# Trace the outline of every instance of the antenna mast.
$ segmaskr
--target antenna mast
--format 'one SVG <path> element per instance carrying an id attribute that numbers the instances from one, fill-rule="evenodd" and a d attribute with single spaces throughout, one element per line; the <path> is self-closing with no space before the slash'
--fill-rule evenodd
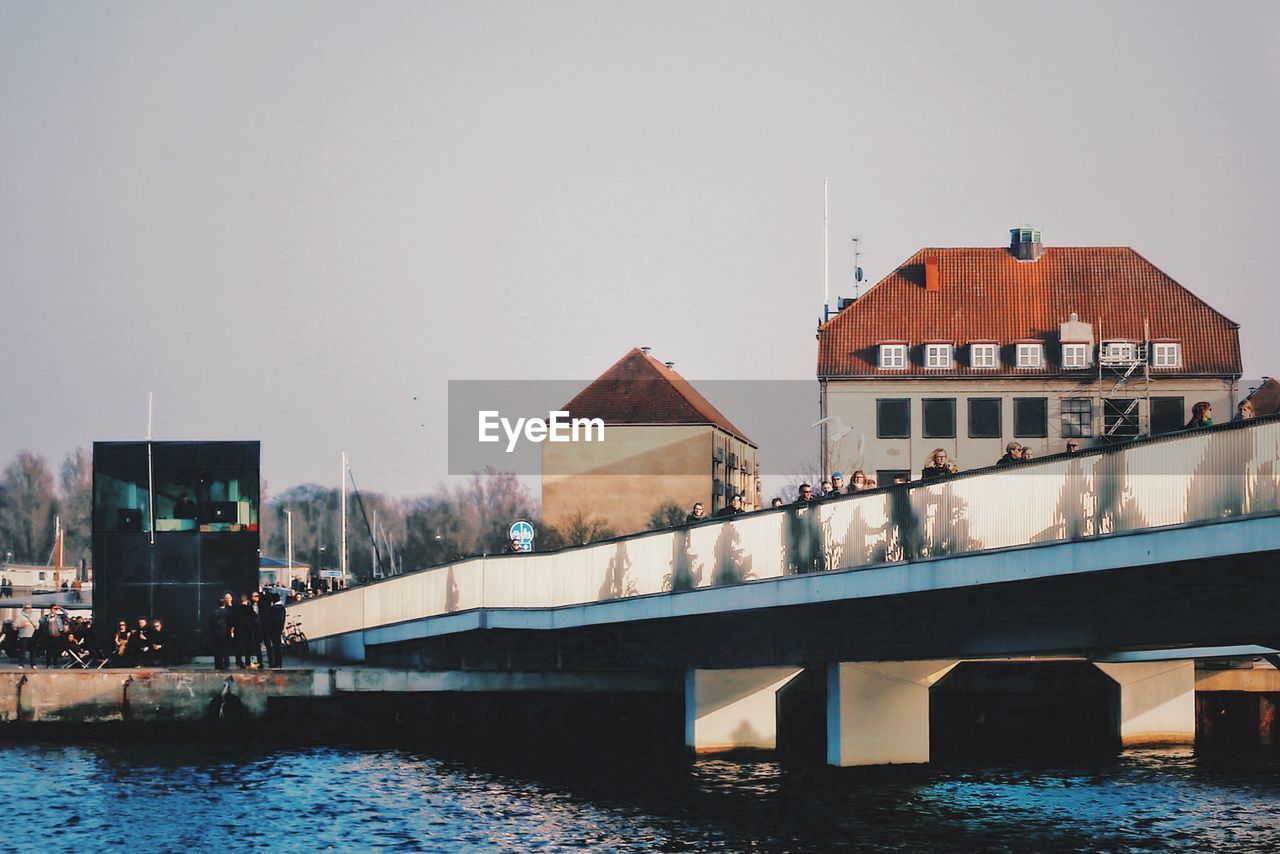
<path id="1" fill-rule="evenodd" d="M 830 318 L 829 299 L 829 179 L 824 179 L 824 304 L 823 321 L 824 323 Z"/>
<path id="2" fill-rule="evenodd" d="M 860 236 L 854 236 L 852 239 L 854 254 L 854 301 L 859 297 L 860 284 L 864 276 L 863 271 L 860 265 Z"/>

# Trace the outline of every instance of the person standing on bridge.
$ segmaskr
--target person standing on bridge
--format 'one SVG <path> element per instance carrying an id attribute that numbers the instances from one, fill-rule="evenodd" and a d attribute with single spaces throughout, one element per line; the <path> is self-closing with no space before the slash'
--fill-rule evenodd
<path id="1" fill-rule="evenodd" d="M 741 497 L 736 494 L 732 496 L 730 504 L 715 513 L 716 518 L 732 516 L 743 513 Z"/>
<path id="2" fill-rule="evenodd" d="M 1199 401 L 1193 405 L 1191 420 L 1187 424 L 1184 429 L 1195 429 L 1212 426 L 1214 423 L 1212 417 L 1212 408 L 1210 403 L 1206 401 Z"/>
<path id="3" fill-rule="evenodd" d="M 948 462 L 947 453 L 943 448 L 936 448 L 931 454 L 931 464 L 923 468 L 921 476 L 923 480 L 928 480 L 953 476 L 957 471 L 955 464 Z"/>
<path id="4" fill-rule="evenodd" d="M 686 524 L 693 524 L 706 520 L 704 505 L 700 502 L 696 502 L 693 506 L 691 511 L 686 518 Z"/>

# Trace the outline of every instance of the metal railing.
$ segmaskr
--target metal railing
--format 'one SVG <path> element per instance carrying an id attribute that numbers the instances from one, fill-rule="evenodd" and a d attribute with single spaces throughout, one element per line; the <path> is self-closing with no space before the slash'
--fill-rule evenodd
<path id="1" fill-rule="evenodd" d="M 770 579 L 813 572 L 851 570 L 898 562 L 917 562 L 996 549 L 1066 542 L 1141 530 L 1280 512 L 1280 419 L 1265 419 L 1188 432 L 1094 451 L 889 488 L 808 505 L 787 507 L 544 553 L 473 558 L 388 579 L 290 606 L 290 615 L 303 617 L 311 640 L 410 620 L 482 608 L 547 608 Z"/>

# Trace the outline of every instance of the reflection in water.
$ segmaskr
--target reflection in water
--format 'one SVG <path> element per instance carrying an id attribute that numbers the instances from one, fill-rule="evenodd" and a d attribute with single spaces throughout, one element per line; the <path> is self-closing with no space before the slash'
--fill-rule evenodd
<path id="1" fill-rule="evenodd" d="M 1269 851 L 1280 831 L 1280 775 L 1275 754 L 1199 757 L 1189 749 L 1127 752 L 1116 759 L 1077 765 L 1036 767 L 937 767 L 872 778 L 832 770 L 786 771 L 774 762 L 704 759 L 690 765 L 637 757 L 620 763 L 519 755 L 449 760 L 410 751 L 314 748 L 264 752 L 199 743 L 182 745 L 63 746 L 23 745 L 0 748 L 0 780 L 8 808 L 7 841 L 12 848 L 35 847 L 56 839 L 58 848 L 161 850 L 269 849 L 275 851 L 347 850 L 582 849 L 607 851 L 664 849 L 821 850 L 852 845 L 863 850 L 932 851 L 1159 850 Z M 57 775 L 32 771 L 56 767 Z"/>

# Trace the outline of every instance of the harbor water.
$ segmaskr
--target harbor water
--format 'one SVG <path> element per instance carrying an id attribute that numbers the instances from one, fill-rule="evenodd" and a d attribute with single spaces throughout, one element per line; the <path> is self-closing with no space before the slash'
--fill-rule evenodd
<path id="1" fill-rule="evenodd" d="M 973 764 L 929 767 L 891 774 L 852 774 L 832 769 L 791 770 L 767 759 L 719 758 L 659 763 L 643 758 L 564 761 L 552 756 L 447 756 L 390 748 L 270 746 L 268 737 L 251 746 L 236 742 L 72 744 L 25 743 L 0 746 L 0 791 L 8 808 L 7 841 L 15 850 L 52 844 L 63 850 L 218 851 L 699 850 L 827 850 L 833 848 L 896 851 L 1271 851 L 1280 843 L 1280 754 L 1258 750 L 1242 754 L 1199 754 L 1189 747 L 1130 751 L 1078 765 Z"/>

